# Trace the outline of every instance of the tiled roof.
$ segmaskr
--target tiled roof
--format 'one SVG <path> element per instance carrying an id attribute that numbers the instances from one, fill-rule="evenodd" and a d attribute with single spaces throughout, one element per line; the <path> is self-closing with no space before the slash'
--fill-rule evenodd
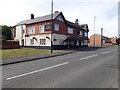
<path id="1" fill-rule="evenodd" d="M 52 14 L 40 17 L 34 18 L 35 19 L 24 20 L 16 24 L 16 26 L 19 25 L 23 25 L 36 23 L 40 22 L 47 21 L 51 20 L 51 15 Z M 64 18 L 64 15 L 63 17 L 64 19 L 66 24 L 71 26 L 72 27 L 73 27 L 85 30 L 84 27 L 84 26 L 88 24 L 85 24 L 79 25 L 75 23 L 69 21 Z M 58 15 L 62 14 L 63 15 L 62 12 L 57 12 L 53 14 L 53 19 L 55 19 Z M 88 29 L 88 28 L 87 27 L 87 29 Z"/>
<path id="2" fill-rule="evenodd" d="M 38 23 L 39 22 L 51 20 L 51 13 L 50 15 L 42 16 L 43 17 L 38 17 L 33 19 L 25 20 L 22 21 L 15 25 L 22 25 L 27 24 Z M 54 19 L 62 12 L 57 12 L 59 13 L 54 13 L 53 15 L 53 19 Z"/>

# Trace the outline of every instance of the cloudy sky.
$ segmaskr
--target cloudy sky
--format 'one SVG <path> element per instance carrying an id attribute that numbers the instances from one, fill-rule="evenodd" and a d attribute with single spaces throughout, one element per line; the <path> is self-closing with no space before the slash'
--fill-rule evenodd
<path id="1" fill-rule="evenodd" d="M 79 19 L 79 23 L 82 24 L 88 24 L 90 32 L 89 31 L 89 36 L 94 34 L 94 16 L 96 16 L 95 23 L 95 33 L 100 34 L 101 32 L 101 27 L 103 27 L 103 35 L 105 36 L 114 37 L 118 36 L 118 1 L 120 0 L 54 0 L 54 11 L 62 11 L 66 19 L 72 22 L 75 22 L 75 19 Z M 0 12 L 1 10 L 0 17 L 0 25 L 4 25 L 13 26 L 17 23 L 23 20 L 30 19 L 30 14 L 34 14 L 36 18 L 37 17 L 49 14 L 51 13 L 51 0 L 0 0 Z"/>

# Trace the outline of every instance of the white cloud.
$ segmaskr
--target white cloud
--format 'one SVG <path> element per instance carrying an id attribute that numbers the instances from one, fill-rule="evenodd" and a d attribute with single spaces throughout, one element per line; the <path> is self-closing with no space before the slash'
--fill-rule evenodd
<path id="1" fill-rule="evenodd" d="M 89 29 L 90 29 L 89 35 L 91 35 L 93 34 L 94 20 L 94 16 L 96 16 L 96 33 L 99 33 L 100 35 L 100 30 L 102 26 L 104 29 L 104 35 L 109 36 L 117 36 L 118 28 L 118 22 L 117 24 L 118 19 L 117 6 L 118 0 L 81 0 L 61 0 L 54 0 L 54 10 L 62 11 L 66 19 L 71 21 L 74 22 L 78 17 L 80 24 L 86 23 L 89 25 Z M 13 25 L 14 25 L 20 21 L 22 20 L 29 19 L 31 13 L 35 14 L 36 17 L 45 15 L 50 13 L 51 11 L 51 0 L 0 0 L 0 11 L 2 12 L 0 15 L 0 24 Z"/>

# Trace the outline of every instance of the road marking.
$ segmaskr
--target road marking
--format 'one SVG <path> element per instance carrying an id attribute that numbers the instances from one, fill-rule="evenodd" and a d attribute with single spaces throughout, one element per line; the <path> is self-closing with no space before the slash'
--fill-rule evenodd
<path id="1" fill-rule="evenodd" d="M 81 60 L 87 59 L 93 57 L 98 56 L 97 53 L 96 55 L 92 55 L 84 58 L 81 58 Z"/>
<path id="2" fill-rule="evenodd" d="M 47 70 L 61 66 L 66 65 L 70 62 L 66 62 L 61 64 L 60 64 L 49 67 L 38 70 L 26 73 L 19 75 L 13 76 L 6 79 L 9 80 L 17 78 L 28 75 L 32 74 L 43 71 Z"/>
<path id="3" fill-rule="evenodd" d="M 104 52 L 101 54 L 106 54 L 112 52 L 110 51 L 106 51 L 108 52 Z"/>

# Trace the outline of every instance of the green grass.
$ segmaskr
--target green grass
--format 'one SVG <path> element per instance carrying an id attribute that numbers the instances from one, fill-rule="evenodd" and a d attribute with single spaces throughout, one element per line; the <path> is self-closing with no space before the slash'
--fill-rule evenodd
<path id="1" fill-rule="evenodd" d="M 21 57 L 25 56 L 29 56 L 41 54 L 45 54 L 48 53 L 46 54 L 50 53 L 50 50 L 44 50 L 36 49 L 26 48 L 22 48 L 20 49 L 14 49 L 4 50 L 0 50 L 1 53 L 2 51 L 2 56 L 0 56 L 0 58 L 4 59 L 13 58 Z"/>

